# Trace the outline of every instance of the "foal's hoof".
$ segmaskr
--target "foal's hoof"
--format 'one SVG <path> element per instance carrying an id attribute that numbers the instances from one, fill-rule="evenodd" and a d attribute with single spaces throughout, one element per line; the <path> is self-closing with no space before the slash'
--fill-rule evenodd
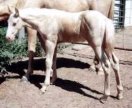
<path id="1" fill-rule="evenodd" d="M 50 85 L 54 85 L 55 81 L 51 82 L 53 81 L 51 81 Z"/>
<path id="2" fill-rule="evenodd" d="M 121 93 L 117 95 L 117 97 L 119 100 L 123 99 L 123 93 Z"/>
<path id="3" fill-rule="evenodd" d="M 57 77 L 51 79 L 50 85 L 54 85 L 57 78 Z"/>
<path id="4" fill-rule="evenodd" d="M 41 89 L 42 94 L 44 94 L 46 91 L 48 86 L 46 85 L 44 85 Z"/>
<path id="5" fill-rule="evenodd" d="M 28 82 L 28 78 L 25 76 L 23 76 L 21 80 L 21 82 Z"/>
<path id="6" fill-rule="evenodd" d="M 105 103 L 108 99 L 109 96 L 104 95 L 104 96 L 101 97 L 100 100 L 101 103 Z"/>
<path id="7" fill-rule="evenodd" d="M 97 76 L 98 75 L 104 75 L 104 72 L 102 68 L 98 68 L 96 67 Z"/>
<path id="8" fill-rule="evenodd" d="M 95 72 L 95 70 L 96 70 L 94 65 L 91 65 L 89 69 L 90 72 Z"/>

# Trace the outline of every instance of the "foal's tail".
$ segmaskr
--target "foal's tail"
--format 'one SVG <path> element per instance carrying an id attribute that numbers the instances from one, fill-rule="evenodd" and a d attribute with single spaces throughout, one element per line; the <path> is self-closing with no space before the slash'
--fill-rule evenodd
<path id="1" fill-rule="evenodd" d="M 105 29 L 105 33 L 103 45 L 103 48 L 108 58 L 112 58 L 114 47 L 115 43 L 115 39 L 114 34 L 115 33 L 114 26 L 112 20 L 107 20 L 107 22 L 105 26 L 106 26 Z"/>

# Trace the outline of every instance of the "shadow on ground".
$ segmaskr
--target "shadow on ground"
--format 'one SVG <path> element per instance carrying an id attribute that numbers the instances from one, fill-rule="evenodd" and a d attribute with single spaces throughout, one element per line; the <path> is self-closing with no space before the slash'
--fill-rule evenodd
<path id="1" fill-rule="evenodd" d="M 120 60 L 120 64 L 125 65 L 132 65 L 132 61 L 130 61 Z"/>
<path id="2" fill-rule="evenodd" d="M 100 92 L 84 85 L 79 83 L 75 81 L 60 79 L 62 78 L 57 78 L 57 79 L 54 85 L 59 87 L 65 90 L 75 92 L 88 97 L 92 98 L 96 100 L 100 100 L 95 96 L 91 94 L 94 94 L 102 95 L 104 94 Z M 58 58 L 57 61 L 57 68 L 63 68 L 61 67 L 70 68 L 77 68 L 81 69 L 90 68 L 90 65 L 86 63 L 79 61 L 71 59 L 65 58 Z M 28 63 L 28 61 L 21 61 L 16 63 L 11 63 L 13 64 L 6 69 L 9 71 L 9 72 L 18 74 L 19 75 L 9 76 L 7 74 L 6 78 L 9 79 L 17 79 L 17 78 L 19 79 L 25 74 L 24 69 L 27 69 Z M 36 87 L 40 89 L 42 87 L 41 83 L 43 83 L 45 78 L 43 75 L 38 75 L 34 74 L 30 76 L 30 83 L 34 84 Z M 36 59 L 38 60 L 34 60 L 33 66 L 34 68 L 34 70 L 45 70 L 45 59 Z M 82 90 L 84 89 L 90 91 L 91 93 L 89 94 Z M 5 81 L 5 79 L 1 79 L 0 82 L 0 84 Z M 110 97 L 114 98 L 116 97 L 112 96 Z"/>
<path id="3" fill-rule="evenodd" d="M 57 58 L 57 68 L 63 68 L 61 67 L 70 68 L 79 68 L 81 69 L 90 68 L 90 65 L 86 63 L 79 61 L 71 59 L 65 58 Z M 28 63 L 27 59 L 26 61 L 21 61 L 13 63 L 12 64 L 12 65 L 7 67 L 7 70 L 8 72 L 17 73 L 21 76 L 23 76 L 25 74 L 25 70 L 24 72 L 25 68 L 27 70 Z M 45 59 L 39 58 L 41 59 L 35 59 L 33 63 L 33 70 L 40 70 L 45 71 Z"/>

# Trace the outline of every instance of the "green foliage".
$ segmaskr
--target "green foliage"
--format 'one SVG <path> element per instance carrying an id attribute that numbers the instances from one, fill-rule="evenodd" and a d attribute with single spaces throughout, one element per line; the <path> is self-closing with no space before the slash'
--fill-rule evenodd
<path id="1" fill-rule="evenodd" d="M 45 55 L 45 53 L 42 47 L 41 46 L 41 42 L 40 44 L 39 40 L 37 40 L 36 47 L 36 51 L 35 55 L 36 57 L 40 57 Z"/>
<path id="2" fill-rule="evenodd" d="M 16 39 L 14 42 L 7 42 L 5 38 L 6 28 L 0 28 L 0 72 L 6 71 L 6 70 L 5 66 L 8 65 L 10 65 L 12 60 L 20 59 L 21 58 L 25 56 L 27 56 L 27 39 L 22 39 L 21 41 Z"/>
<path id="3" fill-rule="evenodd" d="M 11 42 L 7 42 L 6 38 L 5 40 L 6 29 L 7 29 L 6 27 L 2 27 L 1 29 L 0 27 L 0 72 L 5 72 L 6 70 L 6 66 L 10 65 L 12 61 L 16 61 L 23 58 L 23 57 L 27 57 L 28 53 L 27 55 L 28 51 L 27 38 L 25 38 L 21 40 L 16 39 L 15 41 Z M 42 56 L 42 54 L 44 54 L 43 50 L 40 44 L 40 42 L 37 42 L 36 52 L 35 56 Z"/>

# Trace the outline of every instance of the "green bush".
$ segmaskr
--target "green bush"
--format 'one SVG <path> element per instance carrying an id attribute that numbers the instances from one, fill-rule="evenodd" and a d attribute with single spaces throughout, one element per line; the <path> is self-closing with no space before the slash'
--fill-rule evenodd
<path id="1" fill-rule="evenodd" d="M 19 59 L 23 57 L 27 56 L 27 40 L 26 38 L 21 40 L 21 41 L 16 39 L 14 42 L 7 42 L 5 38 L 6 31 L 6 27 L 2 28 L 0 28 L 0 72 L 2 72 L 6 71 L 6 66 L 11 64 L 11 61 L 14 60 Z"/>
<path id="2" fill-rule="evenodd" d="M 6 72 L 6 66 L 9 66 L 10 65 L 12 61 L 16 61 L 22 59 L 23 57 L 27 57 L 28 53 L 28 51 L 27 38 L 22 39 L 20 40 L 16 39 L 15 41 L 11 42 L 7 42 L 6 38 L 5 40 L 6 29 L 8 28 L 4 27 L 0 27 L 0 72 Z M 44 53 L 41 47 L 40 42 L 37 42 L 37 44 L 35 56 L 42 56 L 43 53 L 44 55 Z"/>

